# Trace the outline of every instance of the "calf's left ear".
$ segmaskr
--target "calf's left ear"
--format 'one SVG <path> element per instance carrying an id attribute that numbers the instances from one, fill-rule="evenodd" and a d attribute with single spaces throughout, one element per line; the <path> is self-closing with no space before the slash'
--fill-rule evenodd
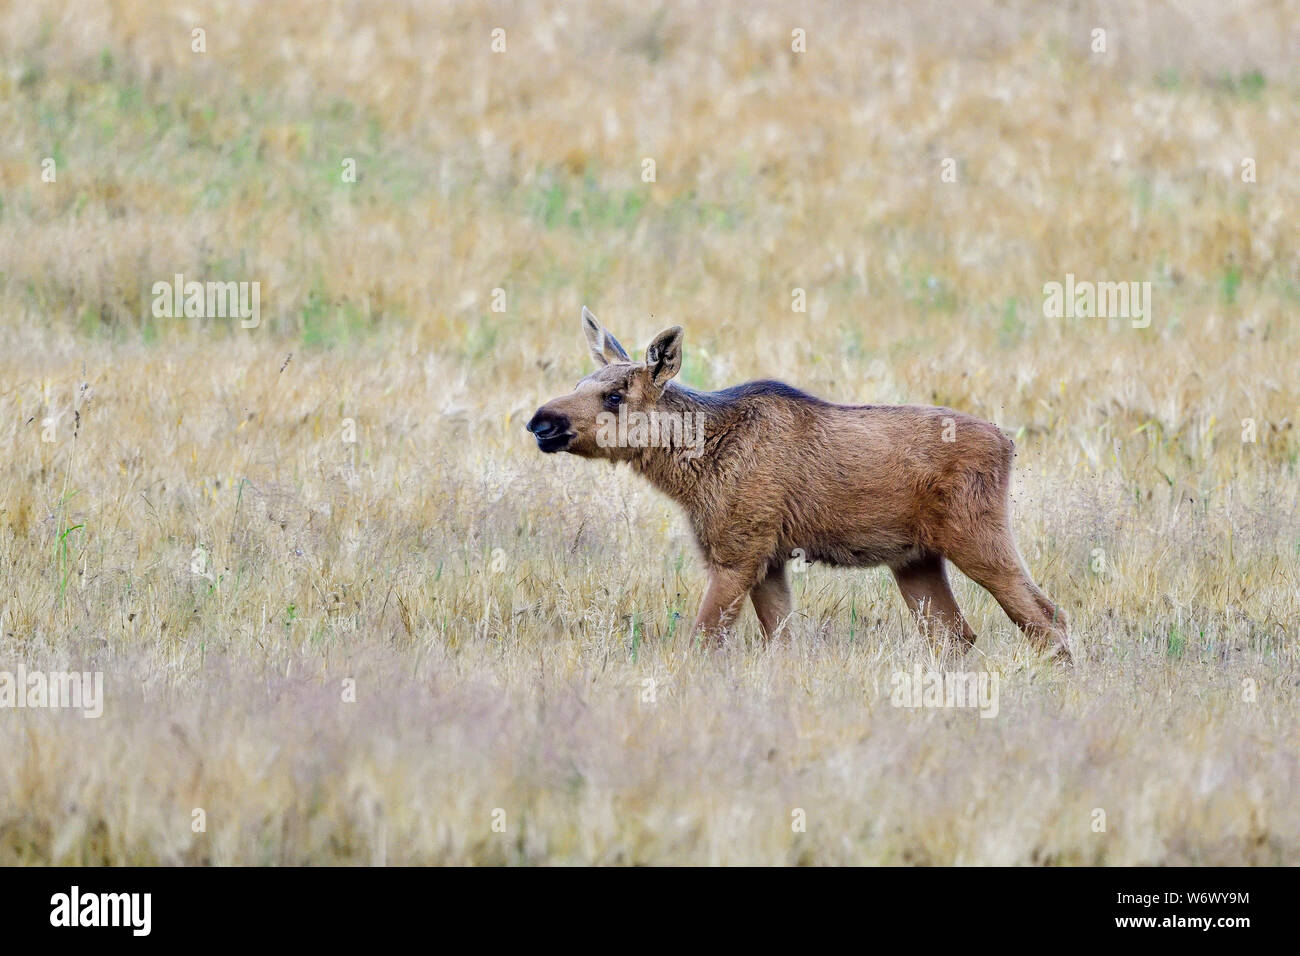
<path id="1" fill-rule="evenodd" d="M 592 355 L 599 365 L 607 365 L 613 362 L 631 362 L 630 358 L 617 339 L 604 328 L 585 305 L 582 310 L 582 326 Z"/>
<path id="2" fill-rule="evenodd" d="M 645 364 L 655 385 L 661 387 L 677 374 L 681 368 L 682 354 L 683 328 L 675 326 L 658 334 L 647 347 L 645 355 Z"/>

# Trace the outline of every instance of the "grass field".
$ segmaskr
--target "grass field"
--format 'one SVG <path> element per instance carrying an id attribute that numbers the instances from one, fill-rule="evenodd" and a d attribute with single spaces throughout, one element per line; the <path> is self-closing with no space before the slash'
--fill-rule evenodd
<path id="1" fill-rule="evenodd" d="M 0 706 L 0 864 L 295 863 L 1300 864 L 1300 437 L 1300 149 L 1297 3 L 1152 3 L 1125 14 L 1109 5 L 771 3 L 540 3 L 0 3 L 0 670 L 102 672 L 104 714 Z M 578 324 L 584 302 L 636 353 L 666 325 L 686 328 L 684 381 L 702 389 L 772 376 L 836 401 L 944 404 L 997 422 L 1017 439 L 1016 532 L 1032 573 L 1069 616 L 1076 665 L 1040 661 L 985 591 L 958 577 L 956 594 L 980 640 L 966 661 L 934 662 L 887 572 L 810 568 L 794 576 L 797 615 L 786 638 L 764 646 L 750 610 L 725 649 L 695 647 L 689 632 L 705 579 L 683 518 L 626 469 L 538 453 L 523 422 L 592 368 Z M 998 714 L 892 706 L 893 675 L 941 664 L 999 676 Z M 175 277 L 260 284 L 260 320 L 154 315 L 152 288 Z M 1045 283 L 1081 280 L 1151 283 L 1151 319 L 1044 317 Z"/>

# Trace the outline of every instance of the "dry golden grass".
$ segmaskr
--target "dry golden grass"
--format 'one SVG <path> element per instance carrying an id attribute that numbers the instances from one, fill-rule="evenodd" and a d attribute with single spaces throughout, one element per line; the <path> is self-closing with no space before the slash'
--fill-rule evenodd
<path id="1" fill-rule="evenodd" d="M 1299 407 L 1300 167 L 1295 3 L 1082 5 L 809 4 L 361 3 L 82 4 L 0 2 L 0 668 L 102 670 L 108 699 L 98 721 L 63 711 L 0 710 L 0 863 L 1300 863 L 1297 630 L 1300 626 Z M 1039 662 L 985 592 L 960 579 L 957 594 L 981 640 L 964 665 L 1001 675 L 999 716 L 890 706 L 891 675 L 931 661 L 885 571 L 809 570 L 795 579 L 798 615 L 788 639 L 764 648 L 748 610 L 737 641 L 718 653 L 693 647 L 686 632 L 703 584 L 686 528 L 671 505 L 621 469 L 538 455 L 521 424 L 589 368 L 577 321 L 584 301 L 631 347 L 671 323 L 686 326 L 686 381 L 704 388 L 775 376 L 836 400 L 943 403 L 996 421 L 1017 436 L 1016 529 L 1032 573 L 1069 615 L 1079 661 L 1071 670 Z M 262 325 L 151 316 L 149 288 L 173 275 L 262 283 Z M 1153 283 L 1153 324 L 1042 317 L 1042 286 L 1065 276 Z M 1108 28 L 1108 54 L 1089 51 L 1094 26 Z M 206 29 L 207 53 L 190 52 L 192 27 Z M 490 52 L 492 28 L 506 28 L 506 53 Z M 807 53 L 790 52 L 793 28 L 807 30 Z M 808 313 L 791 312 L 794 287 L 807 290 Z"/>

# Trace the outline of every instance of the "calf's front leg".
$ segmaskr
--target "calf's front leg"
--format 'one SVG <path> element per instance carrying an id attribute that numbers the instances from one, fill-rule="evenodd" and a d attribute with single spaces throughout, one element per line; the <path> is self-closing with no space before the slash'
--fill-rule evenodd
<path id="1" fill-rule="evenodd" d="M 792 611 L 792 601 L 790 589 L 785 572 L 784 563 L 768 568 L 766 575 L 751 589 L 750 594 L 765 639 L 771 639 Z"/>
<path id="2" fill-rule="evenodd" d="M 709 580 L 695 624 L 695 629 L 704 640 L 720 643 L 725 630 L 733 624 L 757 576 L 755 570 L 715 566 L 708 568 Z"/>

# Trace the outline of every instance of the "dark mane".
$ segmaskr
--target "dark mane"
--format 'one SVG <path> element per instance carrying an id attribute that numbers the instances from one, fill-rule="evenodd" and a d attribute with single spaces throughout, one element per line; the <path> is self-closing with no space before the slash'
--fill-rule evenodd
<path id="1" fill-rule="evenodd" d="M 777 397 L 818 406 L 825 406 L 831 404 L 794 387 L 779 381 L 766 379 L 746 383 L 711 392 L 702 392 L 677 383 L 671 383 L 670 389 L 681 393 L 690 400 L 709 407 L 723 407 L 748 397 Z"/>

